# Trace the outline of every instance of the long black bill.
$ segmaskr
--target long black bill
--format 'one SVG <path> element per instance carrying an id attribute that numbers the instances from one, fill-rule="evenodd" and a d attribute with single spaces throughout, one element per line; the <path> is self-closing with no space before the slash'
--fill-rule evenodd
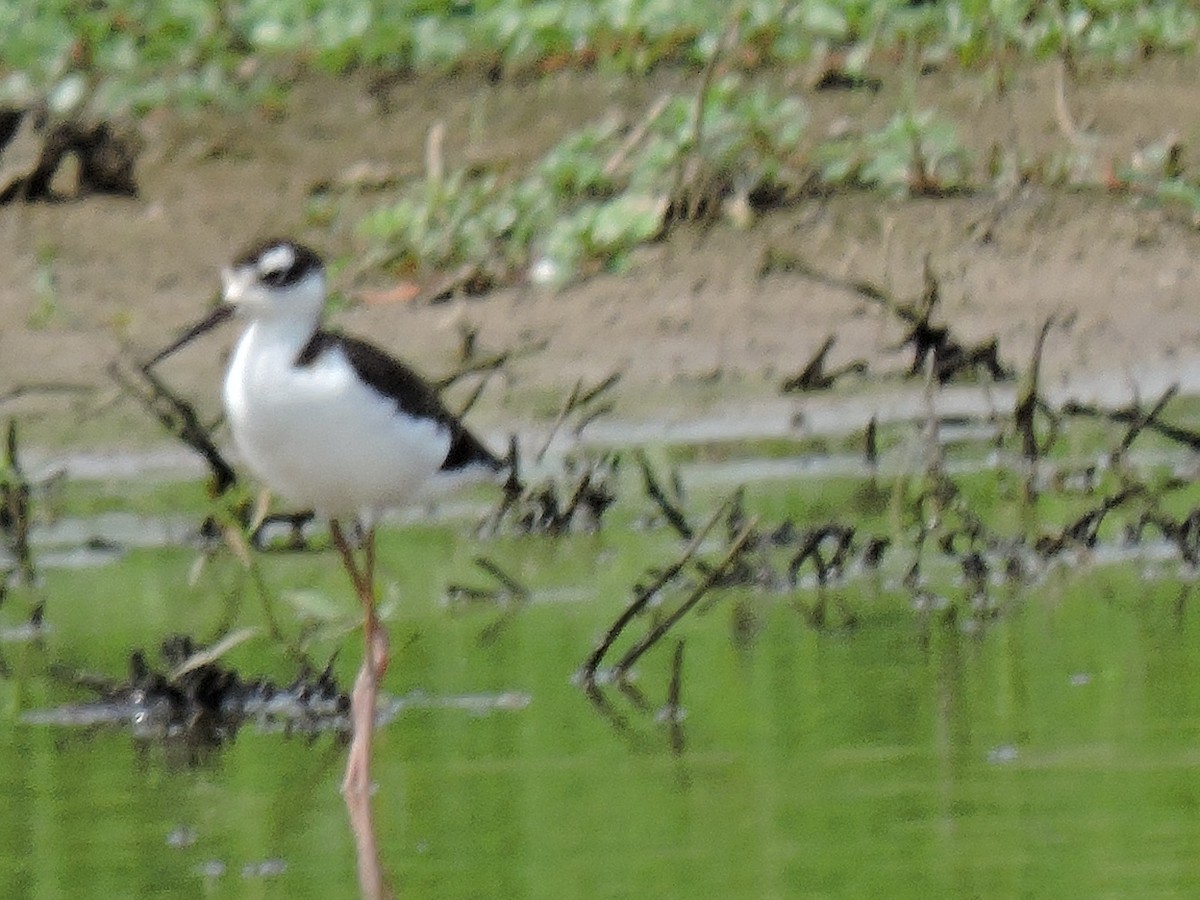
<path id="1" fill-rule="evenodd" d="M 189 343 L 196 338 L 223 323 L 233 316 L 236 308 L 230 304 L 221 304 L 214 308 L 209 315 L 186 330 L 173 342 L 148 361 L 143 364 L 143 370 L 148 370 Z"/>

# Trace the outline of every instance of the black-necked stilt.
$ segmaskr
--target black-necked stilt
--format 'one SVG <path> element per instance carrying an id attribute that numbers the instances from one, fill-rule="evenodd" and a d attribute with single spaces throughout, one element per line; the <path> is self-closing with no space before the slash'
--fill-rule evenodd
<path id="1" fill-rule="evenodd" d="M 505 466 L 444 407 L 434 390 L 411 369 L 366 342 L 324 330 L 319 326 L 326 296 L 326 275 L 321 259 L 311 249 L 286 240 L 271 240 L 247 252 L 222 273 L 224 303 L 155 358 L 159 360 L 236 313 L 248 323 L 234 351 L 224 382 L 223 401 L 237 448 L 248 467 L 280 496 L 329 517 L 332 537 L 357 592 L 364 614 L 365 656 L 352 696 L 354 734 L 342 790 L 366 795 L 377 685 L 387 666 L 387 637 L 374 608 L 374 529 L 381 512 L 439 486 L 499 474 Z M 361 557 L 357 559 L 341 523 L 354 520 L 364 526 Z"/>

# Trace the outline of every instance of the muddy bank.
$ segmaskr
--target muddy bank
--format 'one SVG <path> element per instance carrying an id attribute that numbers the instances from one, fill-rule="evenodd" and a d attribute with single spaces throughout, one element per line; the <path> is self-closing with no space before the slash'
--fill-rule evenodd
<path id="1" fill-rule="evenodd" d="M 579 376 L 594 381 L 620 370 L 617 415 L 636 420 L 683 419 L 776 397 L 779 383 L 806 363 L 828 335 L 836 335 L 830 366 L 865 358 L 869 374 L 847 380 L 866 392 L 888 391 L 908 365 L 902 322 L 853 291 L 815 280 L 778 261 L 797 260 L 839 279 L 868 280 L 904 299 L 919 297 L 926 255 L 940 281 L 943 318 L 964 341 L 998 337 L 1001 358 L 1022 370 L 1042 321 L 1051 312 L 1062 322 L 1045 347 L 1047 384 L 1173 379 L 1197 370 L 1200 331 L 1191 294 L 1200 236 L 1184 216 L 1126 195 L 1029 186 L 953 199 L 893 199 L 866 193 L 817 198 L 765 216 L 745 231 L 726 225 L 686 229 L 637 253 L 632 273 L 596 277 L 561 292 L 526 285 L 436 306 L 358 305 L 337 316 L 340 325 L 367 334 L 433 375 L 453 368 L 462 326 L 476 328 L 484 350 L 540 346 L 510 363 L 472 413 L 483 428 L 552 417 L 563 394 Z M 337 257 L 360 248 L 353 221 L 381 195 L 361 194 L 328 224 L 305 224 L 309 190 L 363 163 L 381 166 L 399 180 L 420 177 L 426 132 L 435 121 L 446 122 L 448 165 L 470 162 L 516 170 L 574 128 L 609 110 L 634 121 L 659 92 L 683 86 L 691 76 L 668 72 L 631 85 L 567 72 L 538 83 L 499 85 L 449 80 L 379 84 L 366 77 L 298 83 L 283 117 L 248 114 L 179 119 L 165 113 L 147 120 L 138 199 L 95 198 L 79 202 L 6 207 L 0 214 L 0 261 L 10 275 L 0 287 L 0 414 L 20 414 L 35 443 L 146 443 L 157 439 L 155 425 L 114 390 L 104 368 L 123 347 L 158 347 L 212 297 L 218 266 L 251 237 L 290 233 Z M 1136 145 L 1177 131 L 1187 152 L 1195 61 L 1157 60 L 1129 70 L 1088 72 L 1071 85 L 1070 104 L 1100 179 L 1107 160 L 1124 160 Z M 1066 147 L 1051 69 L 1034 69 L 1015 77 L 1010 93 L 997 97 L 982 76 L 939 75 L 921 80 L 921 102 L 955 118 L 980 170 L 989 148 L 1001 143 L 1034 158 Z M 812 108 L 814 135 L 851 121 L 875 128 L 896 109 L 896 85 L 875 93 L 812 93 L 799 74 L 790 79 Z M 168 378 L 215 415 L 221 352 L 233 336 L 227 333 L 170 362 Z M 336 285 L 350 295 L 387 286 L 376 276 Z"/>

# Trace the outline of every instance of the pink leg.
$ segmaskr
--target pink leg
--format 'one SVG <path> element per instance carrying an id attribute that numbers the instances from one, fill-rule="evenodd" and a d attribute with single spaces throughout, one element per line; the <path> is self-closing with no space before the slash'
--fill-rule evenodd
<path id="1" fill-rule="evenodd" d="M 370 804 L 370 761 L 379 683 L 386 671 L 388 663 L 388 637 L 375 611 L 373 576 L 374 564 L 374 527 L 368 531 L 364 540 L 363 565 L 358 564 L 338 522 L 334 520 L 330 522 L 333 542 L 341 556 L 363 608 L 364 622 L 364 656 L 351 696 L 351 715 L 352 735 L 342 789 L 357 846 L 359 882 L 363 897 L 378 900 L 390 896 L 383 877 L 374 830 Z"/>

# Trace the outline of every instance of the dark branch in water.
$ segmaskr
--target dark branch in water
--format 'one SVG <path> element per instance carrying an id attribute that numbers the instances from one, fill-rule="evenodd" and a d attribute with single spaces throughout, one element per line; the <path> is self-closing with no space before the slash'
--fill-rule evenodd
<path id="1" fill-rule="evenodd" d="M 548 451 L 556 435 L 571 414 L 578 411 L 580 418 L 573 431 L 577 437 L 586 426 L 597 418 L 610 412 L 616 407 L 614 403 L 595 404 L 596 400 L 605 394 L 619 382 L 622 376 L 621 372 L 614 372 L 594 386 L 585 391 L 582 378 L 576 381 L 570 394 L 560 409 L 535 457 L 536 461 L 540 462 Z"/>
<path id="2" fill-rule="evenodd" d="M 474 560 L 475 565 L 493 578 L 500 586 L 495 588 L 481 588 L 457 584 L 448 585 L 445 591 L 446 603 L 454 605 L 486 603 L 500 608 L 500 615 L 479 634 L 479 643 L 485 646 L 491 644 L 511 622 L 518 611 L 529 600 L 530 592 L 528 588 L 502 569 L 492 559 L 480 556 Z"/>
<path id="3" fill-rule="evenodd" d="M 529 598 L 530 592 L 528 588 L 503 570 L 491 558 L 479 556 L 474 560 L 475 565 L 492 576 L 502 587 L 509 597 L 515 600 L 524 601 Z"/>
<path id="4" fill-rule="evenodd" d="M 813 559 L 818 585 L 825 586 L 832 575 L 842 573 L 854 540 L 855 530 L 852 526 L 830 524 L 809 529 L 800 544 L 800 548 L 793 557 L 787 569 L 788 583 L 793 587 L 797 585 L 799 571 L 808 560 Z M 827 560 L 821 549 L 831 538 L 835 544 L 831 554 Z"/>
<path id="5" fill-rule="evenodd" d="M 29 533 L 31 521 L 31 486 L 20 464 L 16 420 L 10 419 L 8 424 L 3 464 L 0 468 L 0 529 L 5 535 L 22 581 L 31 585 L 35 579 L 35 570 L 29 543 Z M 0 584 L 6 580 L 0 575 Z"/>
<path id="6" fill-rule="evenodd" d="M 673 658 L 671 675 L 668 687 L 666 702 L 666 713 L 671 720 L 677 719 L 680 713 L 680 701 L 682 682 L 682 670 L 685 642 L 681 638 L 676 644 Z"/>
<path id="7" fill-rule="evenodd" d="M 1116 450 L 1112 451 L 1111 458 L 1114 465 L 1121 459 L 1144 429 L 1154 423 L 1166 406 L 1178 394 L 1178 384 L 1173 384 L 1167 388 L 1149 411 L 1135 419 L 1131 424 Z"/>
<path id="8" fill-rule="evenodd" d="M 560 477 L 550 477 L 534 485 L 526 486 L 516 477 L 517 465 L 511 462 L 501 502 L 480 527 L 484 533 L 495 533 L 508 521 L 518 533 L 560 535 L 573 530 L 595 531 L 599 529 L 603 515 L 615 501 L 613 484 L 619 461 L 617 457 L 606 454 L 597 459 L 569 460 L 567 471 Z M 516 458 L 515 438 L 510 445 L 510 461 Z M 572 481 L 563 480 L 572 474 L 575 469 Z"/>
<path id="9" fill-rule="evenodd" d="M 1039 389 L 1041 365 L 1046 339 L 1055 322 L 1055 316 L 1048 316 L 1044 321 L 1037 337 L 1028 374 L 1014 410 L 1014 426 L 1021 438 L 1023 458 L 1034 464 L 1044 450 L 1038 443 L 1034 427 L 1035 413 L 1041 403 Z"/>
<path id="10" fill-rule="evenodd" d="M 673 656 L 671 674 L 663 714 L 669 730 L 672 751 L 677 755 L 683 751 L 685 743 L 682 725 L 683 713 L 681 706 L 682 672 L 685 644 L 681 638 L 676 644 Z"/>
<path id="11" fill-rule="evenodd" d="M 634 664 L 665 635 L 690 611 L 721 578 L 740 556 L 754 533 L 757 520 L 751 520 L 732 543 L 723 557 L 681 603 L 658 623 L 651 631 L 621 657 L 615 668 L 618 676 L 623 677 Z"/>
<path id="12" fill-rule="evenodd" d="M 873 472 L 878 466 L 879 459 L 877 434 L 878 426 L 878 420 L 877 415 L 872 415 L 866 427 L 864 434 L 864 460 L 867 466 L 871 468 Z"/>
<path id="13" fill-rule="evenodd" d="M 637 458 L 640 469 L 642 473 L 647 496 L 655 502 L 673 529 L 685 540 L 690 540 L 693 535 L 693 531 L 682 511 L 678 507 L 671 499 L 667 497 L 650 466 L 649 462 L 644 452 L 638 451 Z"/>
<path id="14" fill-rule="evenodd" d="M 1101 503 L 1069 523 L 1057 535 L 1044 535 L 1035 542 L 1035 549 L 1043 558 L 1049 558 L 1062 552 L 1072 546 L 1094 547 L 1097 541 L 1099 530 L 1106 516 L 1132 498 L 1144 494 L 1144 488 L 1140 485 L 1135 484 L 1122 489 L 1115 494 L 1103 499 Z"/>
<path id="15" fill-rule="evenodd" d="M 246 637 L 239 633 L 210 648 L 201 648 L 187 635 L 173 635 L 164 640 L 159 651 L 166 669 L 155 668 L 140 649 L 130 655 L 128 677 L 119 681 L 101 676 L 59 671 L 59 675 L 100 695 L 97 703 L 66 707 L 55 721 L 133 724 L 140 739 L 181 742 L 194 750 L 212 749 L 232 740 L 246 721 L 274 724 L 287 731 L 313 734 L 328 730 L 343 732 L 347 729 L 348 696 L 338 687 L 332 671 L 333 660 L 319 674 L 305 664 L 290 685 L 280 685 L 268 679 L 244 680 L 239 672 L 220 663 L 221 652 Z"/>
<path id="16" fill-rule="evenodd" d="M 1139 431 L 1147 428 L 1175 442 L 1183 445 L 1193 450 L 1200 451 L 1200 431 L 1192 430 L 1161 421 L 1156 414 L 1148 417 L 1136 404 L 1114 410 L 1106 410 L 1096 406 L 1075 401 L 1064 404 L 1061 413 L 1065 416 L 1073 416 L 1097 418 L 1117 423 L 1132 425 L 1139 423 Z"/>
<path id="17" fill-rule="evenodd" d="M 596 672 L 600 663 L 627 626 L 641 613 L 667 584 L 676 579 L 696 553 L 702 543 L 721 518 L 731 503 L 728 498 L 714 512 L 673 563 L 657 574 L 650 584 L 636 587 L 634 599 L 614 621 L 600 642 L 585 662 L 582 671 L 584 685 L 594 686 Z"/>
<path id="18" fill-rule="evenodd" d="M 1157 511 L 1145 512 L 1133 530 L 1132 540 L 1140 540 L 1144 528 L 1149 524 L 1155 525 L 1165 539 L 1176 546 L 1183 561 L 1193 566 L 1200 565 L 1200 508 L 1196 508 L 1178 521 L 1167 514 Z"/>

